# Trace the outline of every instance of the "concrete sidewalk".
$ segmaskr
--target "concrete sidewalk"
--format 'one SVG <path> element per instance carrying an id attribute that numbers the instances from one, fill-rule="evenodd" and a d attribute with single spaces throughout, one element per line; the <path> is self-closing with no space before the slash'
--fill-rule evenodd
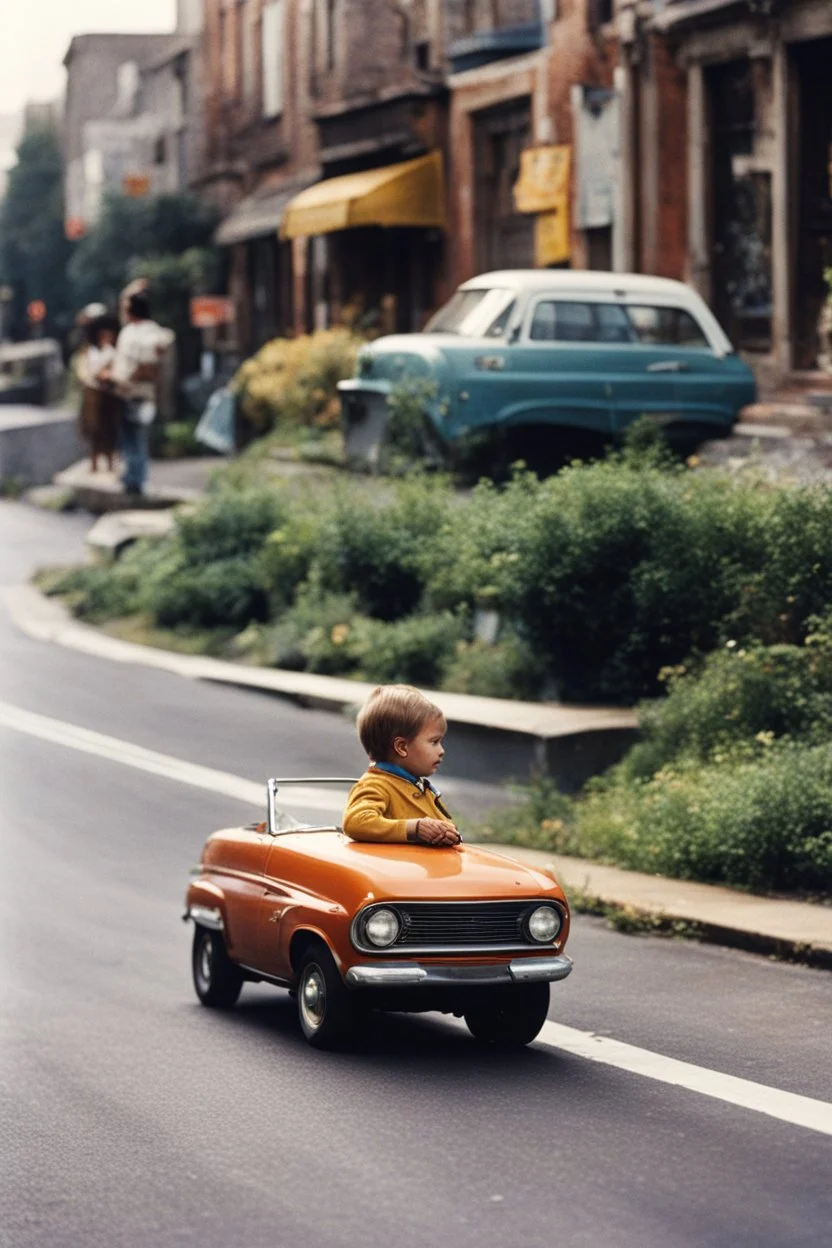
<path id="1" fill-rule="evenodd" d="M 552 865 L 565 892 L 616 910 L 631 911 L 634 917 L 643 916 L 671 929 L 674 922 L 691 926 L 692 934 L 719 943 L 832 969 L 832 906 L 763 897 L 724 887 L 675 880 L 629 871 L 588 860 L 519 847 L 490 844 L 492 848 L 535 866 Z"/>
<path id="2" fill-rule="evenodd" d="M 117 463 L 115 473 L 103 470 L 93 473 L 88 459 L 79 460 L 54 477 L 54 483 L 57 488 L 71 492 L 77 506 L 96 514 L 125 509 L 160 509 L 173 507 L 179 503 L 197 501 L 204 492 L 211 475 L 225 462 L 218 456 L 200 456 L 176 460 L 151 460 L 149 478 L 144 495 L 138 498 L 126 495 L 120 479 L 120 470 Z"/>

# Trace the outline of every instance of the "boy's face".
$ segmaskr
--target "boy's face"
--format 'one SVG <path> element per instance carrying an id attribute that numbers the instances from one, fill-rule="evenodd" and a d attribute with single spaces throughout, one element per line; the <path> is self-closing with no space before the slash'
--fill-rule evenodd
<path id="1" fill-rule="evenodd" d="M 444 720 L 436 719 L 425 725 L 415 737 L 409 740 L 400 736 L 394 742 L 395 760 L 413 774 L 421 777 L 430 776 L 438 769 L 444 755 L 443 740 L 445 732 Z"/>

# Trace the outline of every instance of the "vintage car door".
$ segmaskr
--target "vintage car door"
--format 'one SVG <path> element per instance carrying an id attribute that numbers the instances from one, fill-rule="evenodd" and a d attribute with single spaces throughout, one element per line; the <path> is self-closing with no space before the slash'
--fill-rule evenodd
<path id="1" fill-rule="evenodd" d="M 713 349 L 704 330 L 689 310 L 644 299 L 615 307 L 629 320 L 631 340 L 616 351 L 610 378 L 616 431 L 621 431 L 644 414 L 664 424 L 680 423 L 721 427 L 730 424 L 748 386 L 744 366 L 734 376 L 730 358 Z"/>
<path id="2" fill-rule="evenodd" d="M 578 297 L 565 298 L 552 293 L 543 293 L 530 300 L 516 340 L 510 348 L 511 403 L 504 415 L 510 424 L 549 424 L 606 433 L 612 430 L 611 392 L 607 383 L 605 349 L 600 341 L 593 304 Z"/>
<path id="3" fill-rule="evenodd" d="M 266 867 L 273 839 L 258 824 L 249 828 L 237 830 L 225 836 L 215 851 L 209 842 L 209 857 L 203 861 L 203 869 L 222 890 L 225 898 L 225 912 L 226 934 L 231 954 L 235 960 L 246 965 L 256 966 L 262 949 L 261 930 L 261 910 L 266 887 Z"/>

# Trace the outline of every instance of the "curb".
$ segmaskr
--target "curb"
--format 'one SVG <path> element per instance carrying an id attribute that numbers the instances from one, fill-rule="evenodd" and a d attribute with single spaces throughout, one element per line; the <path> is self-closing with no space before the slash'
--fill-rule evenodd
<path id="1" fill-rule="evenodd" d="M 566 791 L 575 791 L 590 777 L 619 760 L 637 736 L 638 722 L 633 711 L 619 708 L 563 707 L 426 690 L 427 695 L 441 707 L 454 731 L 454 746 L 460 778 L 501 782 L 527 777 L 534 769 L 546 769 Z M 309 708 L 352 714 L 374 688 L 374 684 L 274 668 L 255 668 L 216 659 L 185 655 L 121 640 L 74 619 L 62 604 L 29 585 L 7 588 L 2 592 L 8 612 L 18 628 L 33 639 L 55 643 L 100 658 L 161 669 L 193 679 L 210 681 L 286 698 Z"/>
<path id="2" fill-rule="evenodd" d="M 491 843 L 487 846 L 535 866 L 551 865 L 576 910 L 605 916 L 616 929 L 682 936 L 832 971 L 832 908 L 809 903 L 764 897 L 724 887 L 670 879 L 612 867 L 588 860 L 515 846 Z"/>

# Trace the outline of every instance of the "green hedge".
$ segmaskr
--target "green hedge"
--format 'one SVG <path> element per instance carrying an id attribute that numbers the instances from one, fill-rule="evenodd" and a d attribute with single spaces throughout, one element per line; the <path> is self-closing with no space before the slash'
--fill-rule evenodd
<path id="1" fill-rule="evenodd" d="M 242 487 L 233 475 L 192 512 L 179 515 L 173 537 L 159 545 L 148 569 L 137 554 L 110 568 L 76 572 L 71 587 L 78 612 L 96 618 L 142 609 L 169 626 L 211 626 L 239 630 L 259 620 L 279 626 L 298 604 L 349 598 L 363 623 L 357 633 L 373 641 L 335 648 L 307 646 L 310 666 L 330 663 L 355 676 L 430 670 L 435 681 L 466 691 L 627 703 L 662 692 L 661 671 L 692 663 L 732 641 L 747 652 L 757 644 L 799 645 L 832 596 L 832 494 L 826 489 L 774 487 L 625 455 L 595 464 L 574 465 L 544 482 L 522 472 L 502 488 L 485 482 L 463 497 L 442 479 L 417 476 L 401 481 L 346 481 L 340 488 L 266 483 Z M 475 639 L 477 610 L 497 610 L 502 623 L 496 647 Z M 771 660 L 786 670 L 786 654 Z"/>

